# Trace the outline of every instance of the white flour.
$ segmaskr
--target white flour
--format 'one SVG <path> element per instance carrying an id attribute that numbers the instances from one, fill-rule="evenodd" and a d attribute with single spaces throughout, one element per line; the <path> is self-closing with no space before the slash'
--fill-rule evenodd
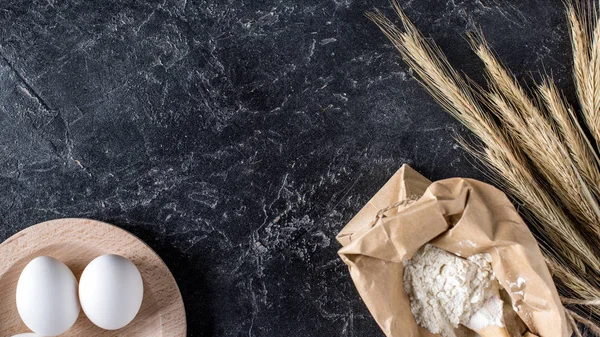
<path id="1" fill-rule="evenodd" d="M 487 254 L 477 254 L 466 259 L 462 258 L 431 245 L 427 244 L 423 247 L 409 260 L 405 262 L 404 277 L 404 287 L 410 299 L 411 310 L 418 324 L 435 334 L 439 334 L 443 337 L 456 337 L 465 334 L 460 329 L 456 329 L 460 323 L 468 322 L 470 317 L 481 308 L 486 300 L 494 295 L 496 291 L 493 272 L 491 266 L 491 256 Z"/>

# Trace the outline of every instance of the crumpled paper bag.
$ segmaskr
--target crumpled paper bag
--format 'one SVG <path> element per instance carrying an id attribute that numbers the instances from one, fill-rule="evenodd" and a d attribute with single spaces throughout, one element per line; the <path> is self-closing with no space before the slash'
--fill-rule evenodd
<path id="1" fill-rule="evenodd" d="M 387 337 L 428 337 L 435 336 L 417 325 L 410 309 L 409 299 L 403 288 L 403 261 L 410 258 L 420 247 L 427 243 L 464 257 L 480 253 L 489 253 L 492 257 L 492 267 L 501 287 L 506 290 L 518 315 L 525 324 L 530 333 L 543 337 L 568 337 L 571 333 L 556 287 L 535 239 L 505 194 L 492 186 L 475 180 L 456 178 L 439 181 L 432 183 L 405 164 L 344 228 L 336 237 L 343 246 L 338 253 L 346 264 L 358 291 L 371 313 Z"/>

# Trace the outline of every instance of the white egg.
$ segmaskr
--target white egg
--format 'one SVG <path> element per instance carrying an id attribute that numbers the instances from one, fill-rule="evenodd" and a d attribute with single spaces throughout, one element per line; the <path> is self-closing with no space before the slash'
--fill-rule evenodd
<path id="1" fill-rule="evenodd" d="M 84 270 L 79 283 L 79 295 L 82 308 L 88 318 L 96 325 L 107 330 L 115 330 L 124 327 L 134 319 L 140 309 L 143 297 L 143 283 L 142 278 L 137 268 L 130 260 L 118 255 L 103 255 L 93 260 Z"/>
<path id="2" fill-rule="evenodd" d="M 19 314 L 28 328 L 37 334 L 45 336 L 57 336 L 69 330 L 78 318 L 80 310 L 77 294 L 77 280 L 69 268 L 63 263 L 51 257 L 41 256 L 29 262 L 22 272 L 19 278 L 16 291 L 16 303 Z"/>

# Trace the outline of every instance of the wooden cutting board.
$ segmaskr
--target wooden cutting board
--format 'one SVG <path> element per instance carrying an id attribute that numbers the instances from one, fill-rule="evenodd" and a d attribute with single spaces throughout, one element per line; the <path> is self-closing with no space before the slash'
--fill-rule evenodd
<path id="1" fill-rule="evenodd" d="M 0 245 L 0 336 L 5 337 L 29 331 L 18 315 L 15 298 L 17 282 L 21 272 L 27 263 L 39 256 L 50 256 L 62 261 L 71 269 L 78 280 L 87 264 L 100 255 L 109 254 L 117 254 L 128 258 L 138 267 L 144 282 L 144 296 L 142 306 L 137 316 L 128 326 L 116 331 L 107 331 L 95 326 L 87 319 L 82 311 L 74 327 L 61 336 L 89 336 L 100 337 L 105 336 L 186 337 L 186 318 L 183 301 L 177 285 L 167 266 L 155 252 L 141 240 L 128 232 L 112 225 L 97 221 L 85 219 L 58 219 L 34 225 L 14 235 Z"/>

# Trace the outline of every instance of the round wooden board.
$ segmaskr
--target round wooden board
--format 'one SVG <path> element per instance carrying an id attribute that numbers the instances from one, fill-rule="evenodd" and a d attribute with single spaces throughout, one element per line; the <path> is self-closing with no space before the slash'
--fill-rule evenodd
<path id="1" fill-rule="evenodd" d="M 34 225 L 14 235 L 0 245 L 0 336 L 5 337 L 29 331 L 20 318 L 17 311 L 15 297 L 17 282 L 21 272 L 27 263 L 37 256 L 51 256 L 64 262 L 73 272 L 78 280 L 86 265 L 96 257 L 106 254 L 117 254 L 128 258 L 138 267 L 144 282 L 144 296 L 142 306 L 136 318 L 127 326 L 119 330 L 109 331 L 98 328 L 87 319 L 82 311 L 74 327 L 61 336 L 107 336 L 186 337 L 186 317 L 183 301 L 177 285 L 167 266 L 153 250 L 142 241 L 128 232 L 117 227 L 102 222 L 85 219 L 58 219 Z"/>

